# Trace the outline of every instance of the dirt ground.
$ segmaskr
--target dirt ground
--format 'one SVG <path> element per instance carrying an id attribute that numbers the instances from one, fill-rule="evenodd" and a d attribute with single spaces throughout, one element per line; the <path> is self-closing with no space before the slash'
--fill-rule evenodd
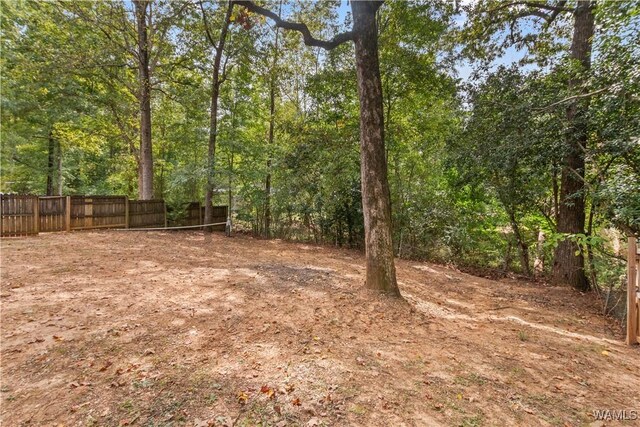
<path id="1" fill-rule="evenodd" d="M 362 291 L 365 258 L 359 252 L 300 244 L 188 232 L 103 232 L 54 233 L 1 241 L 1 426 L 221 426 L 523 426 L 640 425 L 640 420 L 602 423 L 594 419 L 593 410 L 640 410 L 640 349 L 626 347 L 613 326 L 600 316 L 594 298 L 568 289 L 507 279 L 498 281 L 479 278 L 437 265 L 398 260 L 398 278 L 406 303 Z"/>

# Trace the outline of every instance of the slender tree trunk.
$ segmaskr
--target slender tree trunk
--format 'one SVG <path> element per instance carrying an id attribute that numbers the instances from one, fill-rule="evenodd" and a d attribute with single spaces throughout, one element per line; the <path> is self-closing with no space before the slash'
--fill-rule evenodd
<path id="1" fill-rule="evenodd" d="M 233 220 L 232 216 L 233 210 L 233 191 L 234 169 L 234 151 L 236 140 L 236 135 L 235 131 L 236 127 L 236 108 L 237 110 L 236 94 L 234 90 L 233 97 L 233 102 L 231 112 L 231 128 L 232 132 L 231 136 L 232 140 L 232 144 L 230 144 L 229 153 L 229 164 L 228 187 L 228 218 L 230 227 L 232 226 L 231 221 Z M 231 232 L 231 229 L 229 229 L 228 236 Z"/>
<path id="2" fill-rule="evenodd" d="M 62 159 L 62 147 L 59 140 L 55 138 L 55 165 L 56 163 L 55 171 L 55 175 L 56 183 L 55 187 L 56 191 L 55 195 L 62 196 L 63 186 Z"/>
<path id="3" fill-rule="evenodd" d="M 515 216 L 514 212 L 510 211 L 509 213 L 511 225 L 519 248 L 520 256 L 521 266 L 523 273 L 529 276 L 531 275 L 528 245 L 526 243 L 522 234 Z"/>
<path id="4" fill-rule="evenodd" d="M 273 60 L 270 72 L 270 103 L 269 136 L 267 154 L 267 173 L 265 181 L 265 225 L 264 234 L 267 239 L 271 236 L 271 211 L 270 207 L 271 203 L 271 168 L 272 164 L 271 151 L 274 141 L 275 113 L 276 72 L 278 53 L 279 29 L 277 26 L 275 30 L 274 53 Z M 278 16 L 281 17 L 282 1 L 280 1 Z"/>
<path id="5" fill-rule="evenodd" d="M 543 231 L 539 229 L 537 238 L 536 249 L 536 254 L 534 262 L 534 273 L 536 276 L 540 276 L 544 274 L 544 247 L 545 235 Z"/>
<path id="6" fill-rule="evenodd" d="M 585 221 L 585 196 L 584 192 L 585 158 L 588 136 L 588 116 L 589 98 L 585 97 L 570 103 L 566 112 L 568 127 L 561 176 L 560 201 L 558 215 L 557 232 L 571 234 L 584 233 Z M 586 79 L 585 73 L 590 69 L 592 44 L 592 38 L 594 34 L 594 23 L 593 6 L 591 0 L 579 0 L 574 15 L 574 29 L 571 50 L 571 57 L 578 66 L 572 72 L 568 85 L 570 92 L 584 91 L 583 84 Z M 554 255 L 553 272 L 553 283 L 569 284 L 577 289 L 584 291 L 589 289 L 589 283 L 584 270 L 584 257 L 577 244 L 568 240 L 564 240 L 559 243 Z"/>
<path id="7" fill-rule="evenodd" d="M 48 153 L 47 174 L 46 195 L 50 196 L 54 195 L 55 181 L 55 140 L 53 136 L 53 132 L 51 130 L 48 135 Z"/>
<path id="8" fill-rule="evenodd" d="M 151 132 L 151 117 L 150 94 L 151 90 L 149 60 L 149 48 L 147 18 L 147 12 L 149 5 L 148 0 L 134 0 L 138 39 L 138 61 L 139 83 L 140 135 L 140 153 L 139 182 L 138 197 L 142 200 L 148 200 L 153 198 L 153 162 Z"/>
<path id="9" fill-rule="evenodd" d="M 232 191 L 233 177 L 233 156 L 234 158 L 233 152 L 230 153 L 229 161 L 229 165 L 228 188 L 228 217 L 231 218 L 232 209 L 233 203 L 233 195 Z"/>
<path id="10" fill-rule="evenodd" d="M 365 229 L 365 244 L 367 265 L 366 280 L 366 287 L 391 295 L 400 296 L 396 280 L 391 228 L 390 191 L 388 181 L 384 139 L 384 126 L 382 94 L 378 54 L 378 38 L 376 20 L 376 11 L 382 3 L 371 1 L 351 1 L 354 22 L 356 65 L 360 112 L 361 172 L 362 197 Z"/>
<path id="11" fill-rule="evenodd" d="M 205 204 L 204 223 L 209 224 L 213 222 L 213 195 L 215 188 L 215 159 L 217 136 L 217 124 L 218 106 L 220 87 L 222 82 L 220 75 L 222 58 L 232 10 L 234 5 L 230 0 L 227 4 L 227 10 L 223 27 L 222 27 L 217 46 L 210 40 L 214 45 L 215 53 L 212 78 L 210 127 L 208 145 L 207 168 L 207 178 L 205 198 Z M 205 228 L 205 231 L 212 232 L 214 227 L 210 226 Z"/>

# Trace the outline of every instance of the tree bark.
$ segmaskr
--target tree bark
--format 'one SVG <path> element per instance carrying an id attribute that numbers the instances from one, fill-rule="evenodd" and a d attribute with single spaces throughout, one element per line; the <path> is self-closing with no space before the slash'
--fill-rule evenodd
<path id="1" fill-rule="evenodd" d="M 378 49 L 378 37 L 376 21 L 376 12 L 382 3 L 371 1 L 351 1 L 354 24 L 354 35 L 357 78 L 360 107 L 361 182 L 365 231 L 366 269 L 366 287 L 395 296 L 400 296 L 396 280 L 391 228 L 390 192 L 387 173 L 387 161 L 385 153 L 382 90 L 379 66 Z"/>
<path id="2" fill-rule="evenodd" d="M 139 85 L 140 133 L 140 156 L 138 196 L 140 200 L 149 200 L 153 198 L 153 161 L 151 131 L 151 116 L 150 95 L 151 89 L 150 78 L 149 55 L 149 46 L 147 20 L 147 12 L 149 5 L 148 0 L 134 0 L 138 40 L 138 63 Z"/>
<path id="3" fill-rule="evenodd" d="M 559 233 L 573 234 L 584 233 L 585 221 L 585 196 L 584 191 L 585 159 L 588 137 L 588 119 L 589 97 L 583 97 L 572 102 L 567 108 L 566 114 L 568 125 L 561 175 L 560 201 L 558 213 L 557 229 Z M 583 85 L 586 79 L 585 73 L 590 69 L 591 62 L 592 40 L 594 33 L 594 23 L 593 6 L 591 0 L 579 0 L 574 13 L 574 29 L 570 56 L 577 66 L 573 71 L 568 83 L 569 92 L 584 91 Z M 566 239 L 561 241 L 555 251 L 554 257 L 552 281 L 558 284 L 568 284 L 582 291 L 589 290 L 589 283 L 584 270 L 584 256 L 575 242 Z"/>
<path id="4" fill-rule="evenodd" d="M 215 188 L 215 158 L 217 138 L 218 110 L 218 106 L 220 87 L 222 82 L 220 77 L 222 58 L 232 11 L 233 7 L 233 3 L 229 0 L 224 23 L 222 27 L 217 45 L 210 39 L 215 51 L 212 78 L 210 125 L 208 145 L 207 166 L 207 178 L 205 198 L 205 204 L 204 223 L 209 224 L 213 222 L 213 195 Z M 208 226 L 204 230 L 211 233 L 214 227 Z M 203 18 L 205 13 L 203 9 Z M 205 26 L 207 24 L 205 19 Z"/>

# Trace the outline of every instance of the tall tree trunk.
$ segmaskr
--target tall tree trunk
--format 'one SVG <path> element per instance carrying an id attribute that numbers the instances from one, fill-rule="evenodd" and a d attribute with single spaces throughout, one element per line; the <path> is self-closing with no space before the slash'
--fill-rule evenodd
<path id="1" fill-rule="evenodd" d="M 207 179 L 205 197 L 205 204 L 204 223 L 209 224 L 213 222 L 213 195 L 215 188 L 215 158 L 217 138 L 217 125 L 218 105 L 221 82 L 221 66 L 225 43 L 233 7 L 233 3 L 230 0 L 227 4 L 227 9 L 224 23 L 220 33 L 219 39 L 217 45 L 213 40 L 209 32 L 204 9 L 202 11 L 210 42 L 213 45 L 215 52 L 212 77 L 210 124 L 207 161 Z M 212 232 L 214 227 L 210 226 L 205 228 L 205 231 Z"/>
<path id="2" fill-rule="evenodd" d="M 55 195 L 62 196 L 63 186 L 62 161 L 62 147 L 58 139 L 54 139 L 55 143 L 55 177 L 56 181 L 55 190 Z"/>
<path id="3" fill-rule="evenodd" d="M 544 272 L 544 261 L 545 263 L 544 254 L 544 249 L 545 235 L 543 231 L 539 229 L 537 238 L 536 249 L 536 253 L 534 261 L 534 275 L 541 276 Z"/>
<path id="4" fill-rule="evenodd" d="M 275 114 L 276 71 L 278 56 L 278 49 L 279 29 L 277 26 L 275 30 L 274 53 L 273 60 L 270 72 L 270 103 L 269 107 L 270 109 L 269 130 L 267 156 L 267 173 L 265 181 L 265 214 L 264 218 L 265 222 L 264 237 L 269 238 L 271 234 L 271 168 L 272 164 L 271 151 L 274 140 Z M 280 1 L 278 16 L 281 17 L 282 5 L 282 1 Z"/>
<path id="5" fill-rule="evenodd" d="M 48 153 L 47 172 L 46 195 L 50 196 L 54 195 L 55 181 L 55 141 L 52 130 L 48 135 Z"/>
<path id="6" fill-rule="evenodd" d="M 149 46 L 147 22 L 147 10 L 149 6 L 148 0 L 134 0 L 138 39 L 138 57 L 139 91 L 140 127 L 140 150 L 139 181 L 138 197 L 142 200 L 148 200 L 153 198 L 153 162 L 151 132 L 151 117 L 150 94 L 151 90 L 149 60 Z"/>
<path id="7" fill-rule="evenodd" d="M 584 192 L 585 158 L 588 136 L 588 116 L 589 98 L 585 97 L 569 104 L 566 113 L 568 128 L 561 175 L 560 204 L 558 213 L 557 232 L 571 234 L 584 233 L 585 219 L 585 196 Z M 589 71 L 591 62 L 592 38 L 594 34 L 594 23 L 593 6 L 591 0 L 579 0 L 574 15 L 574 29 L 571 50 L 571 59 L 575 61 L 577 66 L 572 72 L 572 76 L 568 83 L 569 92 L 586 91 L 583 85 L 586 79 L 585 73 Z M 552 282 L 567 284 L 584 291 L 589 289 L 589 283 L 584 270 L 584 257 L 577 244 L 568 240 L 564 240 L 559 243 L 554 255 Z"/>
<path id="8" fill-rule="evenodd" d="M 362 197 L 365 231 L 365 245 L 367 265 L 366 272 L 366 287 L 395 296 L 400 296 L 396 280 L 391 228 L 391 217 L 390 194 L 387 172 L 387 163 L 385 154 L 382 91 L 378 54 L 378 37 L 376 21 L 376 12 L 382 3 L 371 1 L 351 1 L 354 24 L 356 65 L 360 112 L 361 174 Z"/>
<path id="9" fill-rule="evenodd" d="M 513 230 L 519 249 L 522 272 L 528 276 L 532 275 L 531 274 L 529 254 L 528 246 L 524 239 L 524 237 L 522 234 L 514 212 L 510 209 L 509 214 L 510 218 L 511 226 Z"/>

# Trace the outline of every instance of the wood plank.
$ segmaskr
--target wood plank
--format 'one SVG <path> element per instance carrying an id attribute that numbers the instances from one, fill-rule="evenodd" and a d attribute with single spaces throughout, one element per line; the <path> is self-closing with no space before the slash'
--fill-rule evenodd
<path id="1" fill-rule="evenodd" d="M 65 231 L 70 232 L 72 228 L 71 225 L 71 215 L 72 205 L 71 198 L 70 196 L 66 196 L 65 201 Z"/>
<path id="2" fill-rule="evenodd" d="M 34 213 L 34 232 L 35 234 L 39 234 L 40 228 L 40 218 L 39 214 L 40 202 L 38 198 L 33 199 Z"/>

